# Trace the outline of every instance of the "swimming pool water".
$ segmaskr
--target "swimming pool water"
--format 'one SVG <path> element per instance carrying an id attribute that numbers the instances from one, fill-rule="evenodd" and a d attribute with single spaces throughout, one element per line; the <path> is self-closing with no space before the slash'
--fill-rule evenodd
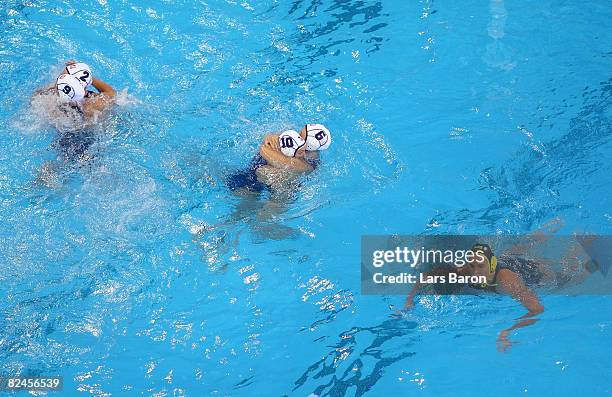
<path id="1" fill-rule="evenodd" d="M 365 297 L 360 294 L 360 236 L 367 234 L 418 233 L 524 234 L 559 215 L 566 222 L 561 232 L 611 233 L 611 63 L 610 2 L 546 1 L 531 4 L 506 2 L 296 0 L 292 1 L 36 1 L 7 0 L 0 5 L 0 101 L 0 364 L 3 374 L 64 375 L 64 395 L 122 396 L 277 395 L 609 395 L 612 389 L 610 297 L 543 297 L 546 310 L 538 323 L 512 334 L 516 345 L 506 354 L 496 352 L 495 337 L 524 311 L 508 297 L 423 297 L 411 314 L 399 319 L 392 316 L 403 297 Z M 44 163 L 58 160 L 57 132 L 28 101 L 33 91 L 51 81 L 67 58 L 82 61 L 122 92 L 108 124 L 96 129 L 92 161 L 63 163 L 44 185 L 38 179 Z M 323 164 L 303 185 L 297 199 L 284 207 L 238 200 L 223 184 L 224 177 L 248 163 L 264 133 L 318 121 L 331 128 L 335 143 L 323 155 Z"/>

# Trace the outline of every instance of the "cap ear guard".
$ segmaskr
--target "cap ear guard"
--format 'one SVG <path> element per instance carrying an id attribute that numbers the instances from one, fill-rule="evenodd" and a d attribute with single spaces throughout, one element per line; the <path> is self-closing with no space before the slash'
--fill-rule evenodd
<path id="1" fill-rule="evenodd" d="M 489 262 L 489 272 L 490 274 L 494 274 L 496 270 L 497 264 L 497 260 L 496 256 L 493 255 L 490 259 Z"/>
<path id="2" fill-rule="evenodd" d="M 306 144 L 306 141 L 301 137 L 297 131 L 291 130 L 287 130 L 279 135 L 279 144 L 281 151 L 285 156 L 290 157 L 295 157 L 298 150 Z"/>
<path id="3" fill-rule="evenodd" d="M 495 273 L 497 266 L 497 258 L 493 253 L 489 245 L 485 244 L 476 244 L 472 247 L 471 251 L 475 253 L 481 252 L 484 257 L 488 260 L 489 264 L 489 274 L 491 275 Z"/>

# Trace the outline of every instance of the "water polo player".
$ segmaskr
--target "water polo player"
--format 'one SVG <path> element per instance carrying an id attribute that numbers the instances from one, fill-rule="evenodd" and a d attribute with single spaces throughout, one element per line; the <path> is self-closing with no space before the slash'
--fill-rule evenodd
<path id="1" fill-rule="evenodd" d="M 48 109 L 53 122 L 61 130 L 78 130 L 97 121 L 99 115 L 110 107 L 114 102 L 116 93 L 112 86 L 93 75 L 91 69 L 87 64 L 68 61 L 62 72 L 57 78 L 55 84 L 50 87 L 35 91 L 34 97 L 42 96 L 53 100 L 45 105 L 55 107 L 59 112 Z"/>
<path id="2" fill-rule="evenodd" d="M 53 85 L 36 91 L 31 100 L 32 111 L 40 115 L 57 128 L 58 134 L 53 144 L 58 150 L 64 163 L 87 161 L 93 157 L 89 149 L 96 140 L 95 126 L 99 125 L 102 119 L 98 117 L 111 107 L 115 100 L 116 92 L 110 85 L 93 75 L 91 69 L 87 64 L 68 61 Z M 38 180 L 50 187 L 57 186 L 59 163 L 48 161 L 42 165 Z"/>
<path id="3" fill-rule="evenodd" d="M 453 273 L 464 276 L 486 276 L 486 283 L 480 284 L 469 284 L 469 287 L 512 296 L 516 300 L 520 302 L 529 312 L 518 318 L 518 322 L 511 327 L 500 332 L 498 339 L 498 347 L 500 351 L 506 350 L 510 345 L 508 334 L 513 330 L 533 324 L 537 320 L 533 317 L 543 312 L 544 308 L 533 290 L 529 286 L 539 285 L 545 277 L 542 267 L 536 262 L 515 256 L 503 255 L 498 259 L 487 244 L 475 244 L 471 250 L 476 255 L 462 267 L 436 268 L 426 275 L 444 276 Z M 405 301 L 405 309 L 411 308 L 414 304 L 414 298 L 423 286 L 421 283 L 416 283 Z"/>
<path id="4" fill-rule="evenodd" d="M 428 274 L 441 276 L 452 272 L 466 276 L 482 276 L 486 279 L 486 283 L 476 284 L 469 284 L 470 288 L 509 295 L 519 302 L 529 311 L 517 319 L 519 321 L 511 327 L 500 332 L 498 339 L 498 346 L 501 351 L 505 350 L 511 345 L 508 336 L 511 331 L 532 324 L 536 321 L 533 317 L 545 310 L 532 288 L 537 287 L 560 288 L 580 282 L 589 274 L 601 270 L 598 262 L 591 259 L 583 263 L 574 270 L 568 269 L 560 271 L 537 261 L 514 254 L 502 254 L 497 258 L 488 244 L 475 244 L 470 251 L 481 254 L 468 261 L 466 266 L 458 268 L 437 268 Z M 406 309 L 412 307 L 414 298 L 420 289 L 422 284 L 416 283 L 404 304 Z"/>
<path id="5" fill-rule="evenodd" d="M 316 169 L 319 163 L 319 155 L 318 151 L 327 149 L 331 143 L 331 135 L 328 129 L 320 124 L 307 124 L 299 132 L 292 130 L 285 131 L 280 134 L 272 134 L 266 135 L 257 155 L 252 160 L 248 168 L 230 176 L 227 181 L 228 186 L 232 191 L 259 193 L 266 189 L 271 189 L 275 191 L 283 191 L 295 186 L 300 176 L 311 172 Z"/>

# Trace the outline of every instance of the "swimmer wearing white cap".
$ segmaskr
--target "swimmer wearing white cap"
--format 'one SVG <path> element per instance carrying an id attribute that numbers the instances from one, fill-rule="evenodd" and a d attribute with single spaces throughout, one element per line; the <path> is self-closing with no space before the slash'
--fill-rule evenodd
<path id="1" fill-rule="evenodd" d="M 259 154 L 254 157 L 248 169 L 229 176 L 228 185 L 231 190 L 245 189 L 251 192 L 260 192 L 267 188 L 278 190 L 290 185 L 301 175 L 307 174 L 315 170 L 319 163 L 319 151 L 327 149 L 331 143 L 331 135 L 328 129 L 320 124 L 306 124 L 299 132 L 292 130 L 287 130 L 279 134 L 269 134 L 265 136 L 263 143 L 260 147 Z"/>
<path id="2" fill-rule="evenodd" d="M 54 94 L 58 96 L 60 101 L 60 106 L 67 106 L 83 116 L 86 122 L 91 120 L 94 116 L 110 107 L 114 102 L 116 93 L 112 86 L 98 78 L 94 77 L 88 65 L 83 63 L 78 63 L 72 60 L 67 62 L 62 74 L 56 80 L 55 85 L 35 92 L 35 95 L 48 94 Z M 89 90 L 93 87 L 97 92 Z"/>

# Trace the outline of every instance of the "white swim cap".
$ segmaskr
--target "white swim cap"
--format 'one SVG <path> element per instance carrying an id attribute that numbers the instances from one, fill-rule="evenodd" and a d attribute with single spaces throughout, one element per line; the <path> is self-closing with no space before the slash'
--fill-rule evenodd
<path id="1" fill-rule="evenodd" d="M 81 83 L 85 87 L 89 86 L 92 82 L 92 75 L 90 67 L 84 63 L 75 63 L 66 66 L 66 72 L 71 75 L 75 76 Z"/>
<path id="2" fill-rule="evenodd" d="M 78 78 L 69 74 L 63 74 L 58 77 L 56 84 L 57 91 L 61 99 L 66 101 L 70 101 L 79 102 L 83 100 L 85 96 L 85 89 Z"/>
<path id="3" fill-rule="evenodd" d="M 298 150 L 306 144 L 305 140 L 301 137 L 297 131 L 293 130 L 288 130 L 283 132 L 279 136 L 279 143 L 282 153 L 286 156 L 290 157 L 294 157 Z"/>
<path id="4" fill-rule="evenodd" d="M 331 142 L 331 135 L 328 129 L 324 125 L 320 124 L 306 124 L 305 128 L 307 133 L 306 142 L 307 143 L 306 150 L 312 151 L 321 150 L 325 150 L 330 146 Z"/>

